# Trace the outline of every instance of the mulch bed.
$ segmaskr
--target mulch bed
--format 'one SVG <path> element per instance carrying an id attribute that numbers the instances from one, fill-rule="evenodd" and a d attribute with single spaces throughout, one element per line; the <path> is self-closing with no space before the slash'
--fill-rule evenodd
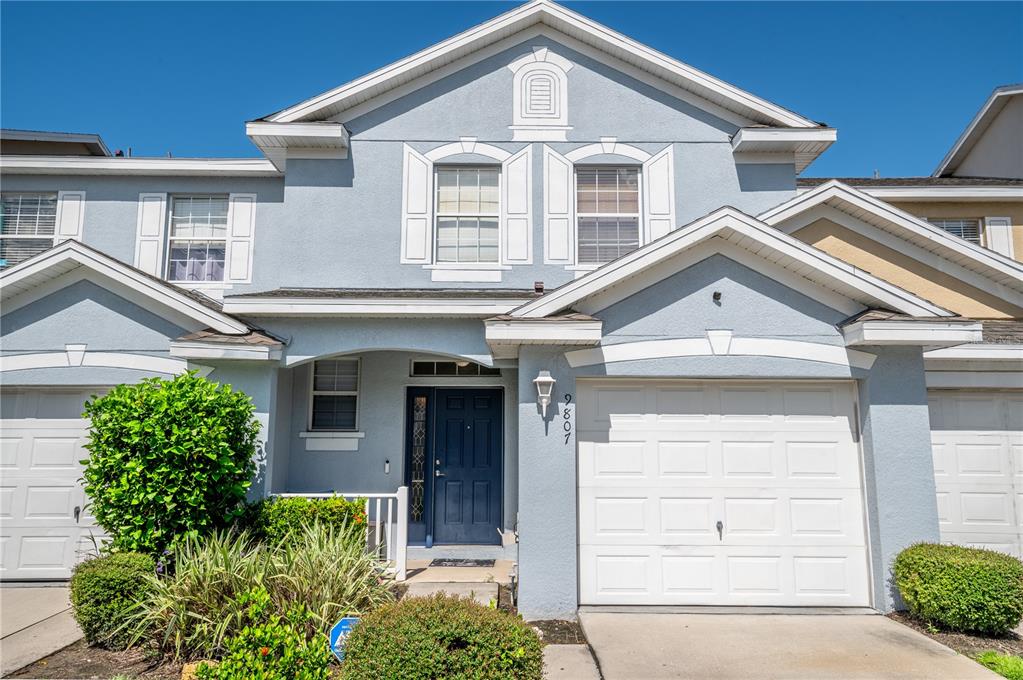
<path id="1" fill-rule="evenodd" d="M 888 615 L 891 619 L 909 627 L 964 655 L 974 658 L 982 652 L 992 650 L 1007 655 L 1013 655 L 1023 657 L 1023 637 L 1015 633 L 1011 632 L 1002 637 L 998 637 L 945 631 L 931 629 L 925 624 L 910 617 L 904 612 L 895 612 Z"/>
<path id="2" fill-rule="evenodd" d="M 528 623 L 539 630 L 544 644 L 573 644 L 586 645 L 587 641 L 581 627 L 577 622 L 562 620 L 541 620 Z"/>
<path id="3" fill-rule="evenodd" d="M 176 680 L 181 675 L 181 664 L 150 659 L 142 650 L 112 651 L 88 646 L 83 639 L 51 655 L 33 663 L 6 677 L 17 678 L 106 680 L 119 674 L 142 680 Z"/>

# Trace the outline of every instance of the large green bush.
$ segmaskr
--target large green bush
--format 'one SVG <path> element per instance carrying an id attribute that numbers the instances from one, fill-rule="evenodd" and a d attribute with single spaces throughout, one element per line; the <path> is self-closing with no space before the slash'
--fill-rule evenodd
<path id="1" fill-rule="evenodd" d="M 542 677 L 543 660 L 542 647 L 536 632 L 516 616 L 477 604 L 473 600 L 437 595 L 426 598 L 408 598 L 379 608 L 362 618 L 346 642 L 341 676 L 346 680 L 431 680 L 435 678 L 457 678 L 465 680 L 538 680 Z"/>
<path id="2" fill-rule="evenodd" d="M 253 460 L 259 426 L 253 417 L 253 404 L 247 395 L 189 373 L 167 380 L 151 378 L 134 385 L 119 385 L 106 395 L 87 402 L 84 415 L 92 420 L 87 448 L 91 455 L 85 463 L 84 480 L 92 514 L 112 538 L 112 549 L 159 553 L 185 537 L 199 535 L 229 524 L 244 511 L 245 496 L 255 469 Z"/>
<path id="3" fill-rule="evenodd" d="M 902 551 L 895 560 L 893 571 L 896 585 L 911 614 L 926 622 L 950 630 L 994 634 L 1004 634 L 1018 625 L 1023 617 L 1023 562 L 1006 554 L 958 546 L 930 544 L 917 544 Z"/>
<path id="4" fill-rule="evenodd" d="M 300 528 L 294 538 L 277 545 L 266 545 L 243 533 L 218 532 L 205 537 L 185 539 L 174 551 L 174 573 L 152 579 L 152 588 L 135 620 L 136 640 L 153 633 L 159 645 L 179 658 L 216 658 L 228 651 L 226 640 L 239 634 L 245 628 L 247 607 L 239 604 L 241 596 L 257 588 L 265 588 L 276 611 L 283 612 L 294 606 L 304 607 L 309 613 L 308 633 L 322 632 L 342 616 L 363 614 L 393 598 L 391 580 L 382 574 L 375 560 L 366 554 L 364 542 L 345 527 L 330 527 L 317 524 Z"/>
<path id="5" fill-rule="evenodd" d="M 148 555 L 136 553 L 116 553 L 87 560 L 75 567 L 70 584 L 70 593 L 74 616 L 89 643 L 116 649 L 124 648 L 129 643 L 130 635 L 126 628 L 133 613 L 148 591 L 155 568 L 154 560 Z"/>
<path id="6" fill-rule="evenodd" d="M 302 526 L 317 523 L 329 526 L 348 527 L 354 531 L 366 528 L 367 522 L 364 500 L 350 500 L 340 497 L 313 499 L 302 497 L 289 497 L 287 498 L 270 498 L 258 501 L 249 511 L 249 521 L 258 537 L 271 544 L 276 544 L 300 530 Z"/>
<path id="7" fill-rule="evenodd" d="M 258 587 L 236 598 L 238 607 L 244 609 L 242 620 L 244 627 L 226 639 L 227 650 L 220 662 L 212 665 L 204 663 L 197 668 L 197 677 L 201 680 L 329 680 L 332 657 L 327 636 L 318 630 L 309 632 L 308 627 L 313 618 L 303 605 L 289 605 L 283 615 L 278 614 L 266 589 Z"/>

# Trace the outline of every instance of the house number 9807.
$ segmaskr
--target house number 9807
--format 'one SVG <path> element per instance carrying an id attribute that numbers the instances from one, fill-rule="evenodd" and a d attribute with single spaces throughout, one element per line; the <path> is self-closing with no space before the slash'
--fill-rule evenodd
<path id="1" fill-rule="evenodd" d="M 570 407 L 572 400 L 572 394 L 564 394 L 564 400 L 566 405 L 562 412 L 563 420 L 564 418 L 563 427 L 565 440 L 563 444 L 568 445 L 572 434 L 572 410 Z"/>

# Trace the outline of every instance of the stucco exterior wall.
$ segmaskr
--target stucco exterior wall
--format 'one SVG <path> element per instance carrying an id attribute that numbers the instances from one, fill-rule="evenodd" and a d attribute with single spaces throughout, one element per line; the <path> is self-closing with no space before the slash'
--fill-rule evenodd
<path id="1" fill-rule="evenodd" d="M 1014 95 L 989 125 L 955 170 L 954 175 L 964 177 L 986 177 L 1023 178 L 1023 99 L 1022 95 Z"/>
<path id="2" fill-rule="evenodd" d="M 1023 201 L 1001 201 L 913 202 L 893 202 L 892 205 L 920 218 L 970 218 L 982 220 L 986 217 L 1011 217 L 1014 258 L 1018 261 L 1023 261 Z"/>
<path id="3" fill-rule="evenodd" d="M 821 219 L 795 232 L 794 236 L 838 258 L 961 315 L 983 319 L 1013 318 L 1023 316 L 1023 310 L 987 292 L 968 285 L 951 275 L 936 269 L 826 219 Z"/>

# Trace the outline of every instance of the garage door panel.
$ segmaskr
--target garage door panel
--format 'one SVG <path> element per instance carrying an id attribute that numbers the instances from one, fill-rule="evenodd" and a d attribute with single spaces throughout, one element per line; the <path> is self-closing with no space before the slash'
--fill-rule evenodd
<path id="1" fill-rule="evenodd" d="M 90 536 L 94 533 L 100 535 L 93 518 L 84 512 L 86 500 L 80 480 L 82 473 L 81 460 L 87 457 L 86 449 L 87 421 L 80 418 L 83 403 L 96 389 L 57 390 L 48 388 L 19 388 L 3 391 L 5 420 L 0 421 L 3 437 L 0 441 L 0 463 L 2 470 L 0 495 L 0 579 L 62 579 L 70 576 L 71 569 L 84 553 L 95 549 Z"/>
<path id="2" fill-rule="evenodd" d="M 859 606 L 868 599 L 865 549 L 776 547 L 766 548 L 747 547 L 639 546 L 595 546 L 582 546 L 580 553 L 581 587 L 590 604 L 770 606 Z"/>
<path id="3" fill-rule="evenodd" d="M 849 384 L 801 383 L 746 383 L 649 380 L 626 382 L 580 382 L 578 427 L 581 601 L 595 604 L 866 605 L 869 597 L 859 454 L 853 431 L 853 395 Z"/>
<path id="4" fill-rule="evenodd" d="M 996 549 L 1019 556 L 1023 548 L 1023 400 L 1019 392 L 997 391 L 982 392 L 947 390 L 932 390 L 929 394 L 932 435 L 932 446 L 941 537 L 946 542 Z"/>

